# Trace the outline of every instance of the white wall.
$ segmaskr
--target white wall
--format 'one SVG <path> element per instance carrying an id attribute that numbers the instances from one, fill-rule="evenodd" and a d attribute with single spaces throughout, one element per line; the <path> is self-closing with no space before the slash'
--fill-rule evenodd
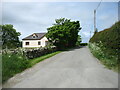
<path id="1" fill-rule="evenodd" d="M 42 46 L 43 47 L 47 45 L 45 45 L 45 41 L 48 41 L 49 40 L 45 37 L 44 36 L 41 40 L 24 40 L 22 42 L 22 47 L 29 47 L 27 48 L 34 47 L 41 47 Z M 41 43 L 41 45 L 38 45 L 38 42 L 40 41 Z M 29 45 L 26 45 L 26 42 L 29 42 Z"/>

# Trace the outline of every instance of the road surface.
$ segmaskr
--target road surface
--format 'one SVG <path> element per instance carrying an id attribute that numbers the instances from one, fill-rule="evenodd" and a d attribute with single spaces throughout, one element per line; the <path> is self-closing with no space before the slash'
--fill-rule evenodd
<path id="1" fill-rule="evenodd" d="M 63 52 L 56 55 L 37 64 L 33 66 L 33 67 L 26 70 L 21 73 L 16 75 L 12 78 L 7 81 L 3 86 L 3 88 L 117 88 L 118 86 L 118 75 L 117 73 L 110 70 L 106 69 L 104 65 L 100 64 L 100 63 L 90 52 L 87 46 L 82 48 L 79 48 L 68 51 Z"/>

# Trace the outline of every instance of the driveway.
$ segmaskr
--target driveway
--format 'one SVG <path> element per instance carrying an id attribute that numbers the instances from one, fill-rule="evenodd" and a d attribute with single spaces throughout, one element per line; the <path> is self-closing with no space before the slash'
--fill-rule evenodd
<path id="1" fill-rule="evenodd" d="M 33 66 L 33 67 L 26 70 L 21 73 L 16 75 L 12 78 L 7 81 L 3 86 L 5 88 L 117 88 L 118 86 L 118 75 L 117 73 L 110 70 L 109 70 L 96 59 L 90 52 L 87 46 L 82 48 L 79 48 L 68 51 L 63 52 L 56 55 L 37 64 Z"/>

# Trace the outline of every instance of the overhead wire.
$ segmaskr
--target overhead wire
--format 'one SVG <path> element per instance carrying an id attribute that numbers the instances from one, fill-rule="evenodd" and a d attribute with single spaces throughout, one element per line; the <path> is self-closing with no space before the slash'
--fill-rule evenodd
<path id="1" fill-rule="evenodd" d="M 98 5 L 96 9 L 95 9 L 96 11 L 101 4 L 102 0 L 101 0 Z"/>

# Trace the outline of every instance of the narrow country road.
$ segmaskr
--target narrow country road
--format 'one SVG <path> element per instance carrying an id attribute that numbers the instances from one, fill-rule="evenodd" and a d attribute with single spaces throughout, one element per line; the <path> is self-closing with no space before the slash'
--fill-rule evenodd
<path id="1" fill-rule="evenodd" d="M 118 88 L 118 75 L 117 73 L 107 69 L 101 64 L 100 63 L 97 59 L 93 57 L 88 48 L 89 47 L 84 47 L 82 48 L 74 49 L 72 50 L 63 52 L 56 55 L 37 64 L 31 68 L 26 70 L 10 79 L 3 85 L 3 88 Z"/>

